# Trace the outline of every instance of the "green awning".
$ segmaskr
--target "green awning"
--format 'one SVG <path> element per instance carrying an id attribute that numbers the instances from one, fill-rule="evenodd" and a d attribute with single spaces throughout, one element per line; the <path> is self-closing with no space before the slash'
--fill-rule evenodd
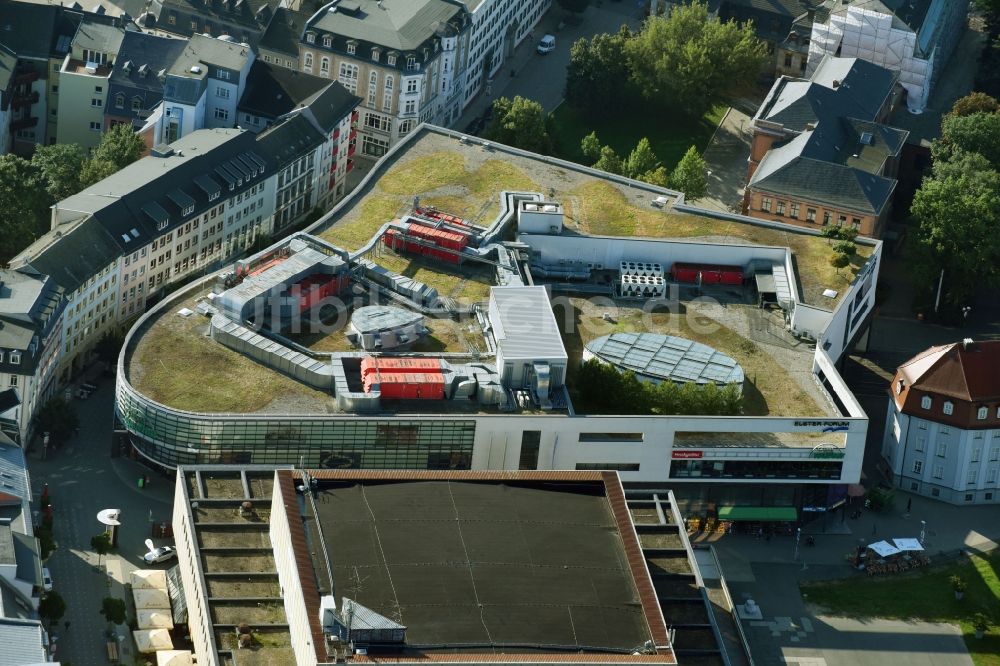
<path id="1" fill-rule="evenodd" d="M 743 521 L 794 521 L 798 519 L 797 510 L 793 507 L 761 507 L 739 506 L 726 506 L 718 508 L 718 520 Z"/>

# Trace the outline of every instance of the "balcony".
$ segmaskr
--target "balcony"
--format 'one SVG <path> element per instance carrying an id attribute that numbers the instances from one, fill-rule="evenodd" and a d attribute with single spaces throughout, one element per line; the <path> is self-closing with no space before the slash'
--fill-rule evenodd
<path id="1" fill-rule="evenodd" d="M 18 131 L 34 127 L 38 124 L 38 117 L 28 117 L 12 121 L 10 126 L 12 131 Z"/>
<path id="2" fill-rule="evenodd" d="M 39 102 L 39 95 L 38 91 L 33 91 L 30 93 L 17 96 L 14 97 L 11 104 L 13 109 L 17 109 L 30 106 Z"/>

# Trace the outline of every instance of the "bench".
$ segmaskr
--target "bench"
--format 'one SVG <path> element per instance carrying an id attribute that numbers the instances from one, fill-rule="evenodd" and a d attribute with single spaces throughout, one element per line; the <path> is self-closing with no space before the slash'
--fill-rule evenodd
<path id="1" fill-rule="evenodd" d="M 119 655 L 118 646 L 116 641 L 107 641 L 106 646 L 109 661 L 116 664 L 119 660 Z"/>

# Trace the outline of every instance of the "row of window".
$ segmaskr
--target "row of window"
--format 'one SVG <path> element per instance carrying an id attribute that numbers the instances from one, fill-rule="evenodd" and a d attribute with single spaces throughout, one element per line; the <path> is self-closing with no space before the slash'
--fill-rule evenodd
<path id="1" fill-rule="evenodd" d="M 793 219 L 799 219 L 801 208 L 798 202 L 787 202 L 783 200 L 774 200 L 770 197 L 764 196 L 761 200 L 761 211 L 771 213 L 773 206 L 775 215 L 786 216 L 786 208 L 788 212 L 787 216 Z M 817 209 L 807 206 L 805 220 L 811 223 L 816 223 Z M 833 220 L 831 212 L 823 211 L 823 225 L 830 225 Z M 849 220 L 846 215 L 840 214 L 837 219 L 837 226 L 845 226 Z M 861 219 L 857 217 L 851 217 L 851 224 L 854 229 L 861 229 Z"/>
<path id="2" fill-rule="evenodd" d="M 9 363 L 13 365 L 19 365 L 21 361 L 21 351 L 11 351 L 7 357 Z M 0 363 L 4 362 L 4 351 L 0 350 Z"/>
<path id="3" fill-rule="evenodd" d="M 371 48 L 370 56 L 373 62 L 379 62 L 382 50 L 378 45 Z M 416 56 L 410 55 L 406 59 L 406 68 L 411 71 L 417 69 Z M 357 42 L 353 41 L 348 41 L 346 45 L 346 51 L 348 55 L 356 55 L 357 51 Z M 386 59 L 386 64 L 390 66 L 395 66 L 398 58 L 398 54 L 394 52 L 388 52 Z M 326 48 L 332 48 L 332 35 L 324 35 L 322 39 L 322 45 Z M 310 44 L 316 44 L 316 34 L 312 32 L 306 32 L 306 42 Z M 307 53 L 306 58 L 311 61 L 312 54 Z"/>
<path id="4" fill-rule="evenodd" d="M 986 484 L 996 484 L 1000 471 L 997 467 L 992 467 L 987 470 L 986 479 Z M 979 469 L 970 469 L 967 474 L 967 485 L 975 485 L 978 481 Z M 944 473 L 944 465 L 939 463 L 933 466 L 932 471 L 932 477 L 936 479 L 943 479 Z M 912 473 L 919 474 L 923 474 L 924 460 L 913 460 Z"/>
<path id="5" fill-rule="evenodd" d="M 986 420 L 989 416 L 989 408 L 986 406 L 981 406 L 977 408 L 977 420 Z M 954 405 L 951 401 L 945 400 L 942 404 L 942 412 L 946 415 L 952 415 L 954 412 Z M 933 409 L 933 399 L 929 396 L 923 396 L 921 399 L 921 408 L 927 410 Z M 901 380 L 897 385 L 897 393 L 898 395 L 905 386 Z M 1000 405 L 996 409 L 996 418 L 1000 419 Z"/>

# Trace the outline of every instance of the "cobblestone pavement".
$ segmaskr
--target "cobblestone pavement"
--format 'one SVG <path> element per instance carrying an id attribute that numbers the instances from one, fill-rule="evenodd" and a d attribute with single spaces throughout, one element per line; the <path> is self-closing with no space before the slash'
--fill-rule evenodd
<path id="1" fill-rule="evenodd" d="M 101 601 L 106 595 L 126 599 L 125 588 L 129 573 L 141 565 L 141 556 L 146 550 L 143 542 L 151 533 L 151 517 L 158 522 L 171 521 L 172 485 L 164 477 L 156 476 L 149 489 L 137 489 L 137 480 L 146 470 L 132 461 L 110 458 L 114 392 L 112 380 L 105 378 L 95 393 L 85 401 L 73 401 L 80 419 L 80 433 L 58 451 L 50 451 L 45 460 L 37 450 L 29 451 L 29 468 L 35 498 L 40 497 L 43 487 L 47 485 L 54 509 L 54 532 L 57 548 L 46 563 L 53 577 L 55 588 L 67 603 L 67 614 L 52 631 L 58 636 L 56 657 L 63 662 L 70 661 L 76 666 L 107 663 L 106 640 L 108 624 L 100 614 Z M 118 549 L 102 558 L 101 567 L 90 545 L 91 538 L 104 530 L 96 518 L 98 511 L 106 508 L 122 509 Z M 128 626 L 115 627 L 114 635 L 120 637 L 122 663 L 133 663 L 134 648 Z"/>
<path id="2" fill-rule="evenodd" d="M 703 154 L 708 172 L 708 195 L 696 202 L 700 206 L 710 209 L 728 212 L 738 212 L 747 171 L 747 162 L 750 151 L 750 123 L 753 118 L 738 108 L 729 108 Z"/>

